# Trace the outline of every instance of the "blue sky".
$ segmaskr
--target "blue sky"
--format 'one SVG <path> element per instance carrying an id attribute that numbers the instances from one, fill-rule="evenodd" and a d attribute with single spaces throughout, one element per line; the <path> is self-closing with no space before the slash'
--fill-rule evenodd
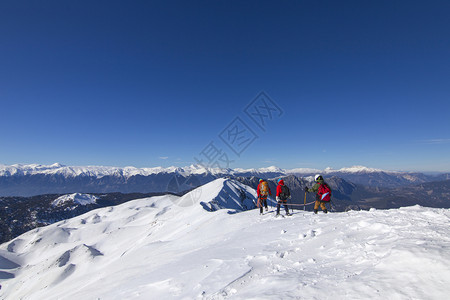
<path id="1" fill-rule="evenodd" d="M 450 171 L 450 1 L 429 1 L 2 1 L 0 5 L 0 98 L 2 127 L 0 131 L 0 164 L 39 163 L 45 164 L 134 166 L 141 167 L 190 165 L 198 159 L 206 164 L 248 168 L 274 165 L 284 168 L 337 168 L 356 165 L 395 170 Z M 262 129 L 245 112 L 246 106 L 261 107 L 262 100 L 281 109 L 263 117 L 265 124 Z M 262 91 L 270 98 L 265 100 L 257 98 Z"/>

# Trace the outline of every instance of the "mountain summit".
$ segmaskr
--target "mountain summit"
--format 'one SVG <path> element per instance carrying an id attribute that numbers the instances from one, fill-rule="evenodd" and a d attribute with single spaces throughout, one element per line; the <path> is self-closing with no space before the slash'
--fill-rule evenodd
<path id="1" fill-rule="evenodd" d="M 234 180 L 221 178 L 197 188 L 183 196 L 176 202 L 180 206 L 190 206 L 199 203 L 208 211 L 215 211 L 221 209 L 229 209 L 237 211 L 242 211 L 255 208 L 256 207 L 257 197 L 256 191 L 248 186 Z"/>

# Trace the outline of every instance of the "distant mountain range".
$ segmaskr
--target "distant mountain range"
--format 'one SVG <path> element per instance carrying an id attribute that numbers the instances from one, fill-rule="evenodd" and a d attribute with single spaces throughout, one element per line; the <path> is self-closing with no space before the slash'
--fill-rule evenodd
<path id="1" fill-rule="evenodd" d="M 16 196 L 0 196 L 0 243 L 9 240 L 26 231 L 85 213 L 93 209 L 116 205 L 135 199 L 170 193 L 181 195 L 207 182 L 213 181 L 218 177 L 230 177 L 255 190 L 261 177 L 267 178 L 274 198 L 276 189 L 276 179 L 282 177 L 291 191 L 292 197 L 289 202 L 296 209 L 303 209 L 305 198 L 304 186 L 310 187 L 314 184 L 312 175 L 299 176 L 289 172 L 272 169 L 263 170 L 236 171 L 224 173 L 200 172 L 196 173 L 183 171 L 161 172 L 151 175 L 131 175 L 127 177 L 110 174 L 102 177 L 82 173 L 76 176 L 65 176 L 58 172 L 26 174 L 22 172 L 0 176 L 2 192 L 7 188 L 17 194 L 24 191 L 38 193 L 38 195 L 24 197 Z M 325 179 L 332 189 L 333 209 L 330 211 L 365 210 L 372 208 L 383 209 L 395 208 L 419 204 L 430 207 L 450 208 L 450 180 L 423 182 L 438 177 L 428 177 L 422 174 L 414 175 L 410 173 L 390 173 L 382 171 L 371 171 L 350 172 L 338 171 L 339 176 L 331 175 L 333 172 L 323 172 Z M 220 196 L 212 202 L 203 204 L 208 208 L 217 209 L 216 200 L 225 201 L 229 194 L 235 198 L 248 199 L 246 190 L 237 194 L 233 189 L 226 188 Z M 381 182 L 384 186 L 372 186 L 352 182 L 342 178 L 347 176 L 359 182 Z M 132 189 L 147 191 L 148 187 L 161 192 L 129 193 Z M 307 204 L 315 200 L 314 193 L 307 193 L 306 198 Z M 409 178 L 410 185 L 406 185 L 405 178 Z M 312 210 L 312 206 L 308 205 L 305 210 Z M 390 187 L 394 181 L 397 187 Z M 247 208 L 251 205 L 242 202 Z M 123 192 L 109 192 L 104 190 L 117 191 Z M 411 184 L 416 181 L 421 183 Z"/>
<path id="2" fill-rule="evenodd" d="M 384 209 L 388 209 L 414 205 L 420 205 L 429 207 L 444 208 L 450 208 L 450 180 L 423 183 L 397 187 L 387 187 L 381 188 L 352 183 L 340 177 L 333 176 L 325 178 L 332 190 L 332 202 L 334 211 L 359 210 L 367 210 L 371 208 Z M 292 197 L 289 202 L 294 204 L 294 208 L 303 209 L 302 205 L 305 198 L 304 186 L 311 187 L 314 183 L 312 178 L 305 178 L 292 175 L 282 177 L 286 185 L 290 188 Z M 235 179 L 249 186 L 256 189 L 259 179 L 256 177 L 238 177 Z M 271 191 L 275 194 L 276 188 L 276 180 L 268 180 Z M 307 203 L 315 201 L 315 195 L 307 192 L 306 197 Z M 311 210 L 312 206 L 307 206 L 306 210 Z"/>
<path id="3" fill-rule="evenodd" d="M 212 169 L 199 166 L 191 166 L 182 168 L 176 167 L 163 168 L 161 167 L 151 168 L 88 166 L 65 166 L 60 164 L 46 165 L 33 164 L 29 165 L 16 164 L 8 166 L 0 164 L 0 196 L 32 196 L 44 194 L 88 193 L 111 193 L 115 192 L 128 193 L 156 193 L 167 192 L 180 193 L 199 186 L 221 177 L 244 177 L 273 178 L 291 175 L 308 178 L 317 173 L 321 173 L 326 177 L 336 176 L 356 184 L 360 184 L 372 187 L 398 187 L 435 181 L 440 181 L 450 179 L 450 174 L 428 175 L 421 173 L 399 172 L 387 171 L 358 166 L 336 170 L 328 168 L 324 170 L 310 169 L 296 169 L 286 170 L 274 167 L 255 169 Z"/>

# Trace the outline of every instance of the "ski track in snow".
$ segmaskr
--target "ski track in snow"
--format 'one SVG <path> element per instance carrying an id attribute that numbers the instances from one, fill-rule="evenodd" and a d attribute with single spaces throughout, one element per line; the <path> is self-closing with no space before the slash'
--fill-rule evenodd
<path id="1" fill-rule="evenodd" d="M 259 216 L 259 209 L 233 214 L 227 208 L 208 213 L 201 205 L 178 207 L 179 197 L 165 196 L 132 201 L 119 206 L 100 209 L 45 227 L 36 229 L 0 246 L 0 299 L 323 299 L 448 299 L 448 286 L 450 282 L 450 210 L 426 208 L 417 206 L 390 210 L 355 211 L 315 215 L 310 212 L 298 211 L 292 217 L 274 218 L 274 212 Z M 211 202 L 211 197 L 224 200 L 239 197 L 239 191 L 248 188 L 233 181 L 221 179 L 205 186 L 198 202 Z M 233 207 L 240 201 L 232 202 Z"/>

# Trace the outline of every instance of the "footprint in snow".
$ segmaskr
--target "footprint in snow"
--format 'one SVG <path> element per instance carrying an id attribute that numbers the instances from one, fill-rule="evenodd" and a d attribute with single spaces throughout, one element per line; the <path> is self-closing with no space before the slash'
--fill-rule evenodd
<path id="1" fill-rule="evenodd" d="M 306 233 L 302 234 L 299 235 L 299 238 L 302 239 L 309 237 L 314 237 L 318 235 L 319 233 L 320 235 L 320 229 L 316 229 L 318 230 L 310 230 Z"/>

